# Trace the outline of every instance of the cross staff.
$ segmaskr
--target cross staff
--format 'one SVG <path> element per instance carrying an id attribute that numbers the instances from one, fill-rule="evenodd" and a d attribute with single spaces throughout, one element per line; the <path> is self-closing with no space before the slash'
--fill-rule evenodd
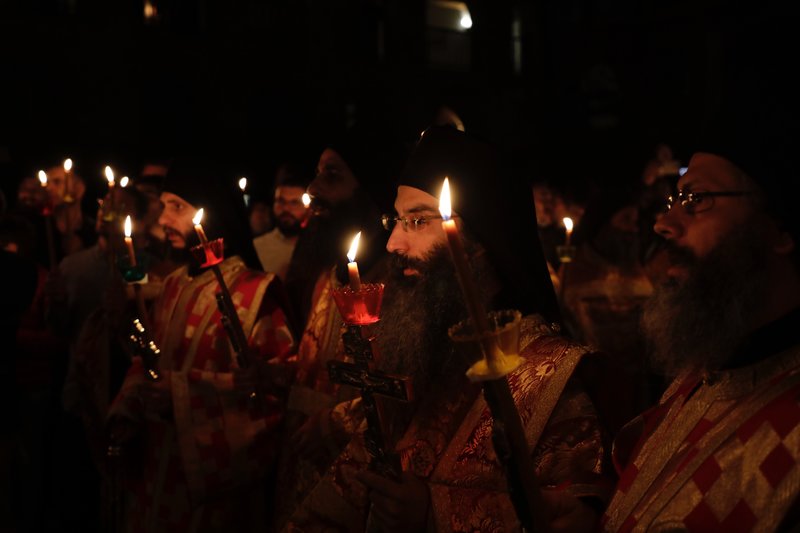
<path id="1" fill-rule="evenodd" d="M 381 423 L 378 404 L 374 395 L 378 395 L 407 403 L 412 397 L 410 378 L 385 373 L 370 369 L 370 363 L 374 358 L 371 341 L 374 337 L 364 337 L 362 327 L 357 325 L 348 325 L 343 337 L 345 352 L 353 357 L 354 363 L 335 361 L 328 361 L 328 369 L 330 382 L 348 385 L 360 389 L 367 426 L 364 436 L 365 445 L 371 457 L 369 468 L 386 477 L 398 480 L 402 471 L 398 456 L 387 451 Z"/>

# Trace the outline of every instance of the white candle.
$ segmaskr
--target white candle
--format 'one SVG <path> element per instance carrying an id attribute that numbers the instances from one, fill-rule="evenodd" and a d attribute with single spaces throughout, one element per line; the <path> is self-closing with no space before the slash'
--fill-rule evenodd
<path id="1" fill-rule="evenodd" d="M 361 288 L 361 282 L 357 264 L 355 260 L 361 234 L 361 232 L 358 232 L 353 239 L 349 250 L 347 254 L 348 260 L 349 260 L 348 267 L 350 286 L 352 290 L 358 292 Z"/>

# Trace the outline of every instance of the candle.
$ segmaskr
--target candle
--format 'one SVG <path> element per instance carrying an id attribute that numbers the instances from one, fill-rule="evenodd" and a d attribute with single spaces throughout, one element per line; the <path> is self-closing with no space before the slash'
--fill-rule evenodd
<path id="1" fill-rule="evenodd" d="M 566 236 L 565 245 L 569 246 L 570 242 L 571 234 L 573 230 L 574 225 L 572 219 L 569 217 L 563 217 L 563 223 L 566 229 Z"/>
<path id="2" fill-rule="evenodd" d="M 302 194 L 302 202 L 305 208 L 309 207 L 311 203 L 311 198 L 310 196 L 307 192 Z"/>
<path id="3" fill-rule="evenodd" d="M 250 196 L 245 192 L 247 185 L 247 181 L 248 181 L 246 177 L 243 177 L 238 180 L 238 185 L 243 195 L 244 203 L 246 207 L 249 207 Z"/>
<path id="4" fill-rule="evenodd" d="M 129 185 L 129 180 L 128 176 L 123 176 L 120 181 L 120 187 L 123 188 L 127 187 L 128 183 Z"/>
<path id="5" fill-rule="evenodd" d="M 65 188 L 64 201 L 70 203 L 74 200 L 70 194 L 71 190 L 71 170 L 73 166 L 73 162 L 70 157 L 64 161 L 63 166 L 65 173 Z"/>
<path id="6" fill-rule="evenodd" d="M 457 227 L 455 221 L 451 217 L 451 208 L 449 180 L 445 178 L 442 189 L 439 208 L 442 218 L 442 226 L 445 232 L 458 278 L 461 283 L 462 292 L 470 315 L 476 328 L 476 332 L 480 335 L 489 332 L 489 327 L 486 313 L 480 299 L 479 292 L 473 281 L 467 259 L 467 255 Z"/>
<path id="7" fill-rule="evenodd" d="M 38 178 L 40 182 L 40 184 L 42 188 L 46 188 L 48 183 L 47 182 L 47 176 L 45 172 L 46 171 L 40 170 L 38 173 Z"/>
<path id="8" fill-rule="evenodd" d="M 195 215 L 193 219 L 194 227 L 197 234 L 202 244 L 205 245 L 209 242 L 204 231 L 201 224 L 204 212 L 203 208 L 200 208 Z"/>
<path id="9" fill-rule="evenodd" d="M 349 280 L 350 288 L 356 292 L 361 290 L 361 282 L 357 264 L 355 260 L 361 234 L 361 232 L 358 232 L 353 239 L 347 255 L 349 261 L 348 266 Z"/>
<path id="10" fill-rule="evenodd" d="M 108 182 L 109 189 L 113 188 L 115 185 L 115 180 L 114 173 L 110 166 L 106 166 L 104 170 L 105 175 Z"/>
<path id="11" fill-rule="evenodd" d="M 130 215 L 128 215 L 125 220 L 124 225 L 124 239 L 128 252 L 130 260 L 130 266 L 133 267 L 137 266 L 137 264 L 134 249 L 131 235 L 132 233 L 132 224 Z"/>
<path id="12" fill-rule="evenodd" d="M 49 261 L 52 272 L 57 267 L 55 245 L 52 226 L 50 205 L 49 204 L 50 200 L 47 196 L 47 192 L 45 190 L 45 206 L 43 209 L 43 213 L 45 217 L 45 226 Z M 43 189 L 47 189 L 48 182 L 46 173 L 41 169 L 38 173 L 38 178 Z"/>

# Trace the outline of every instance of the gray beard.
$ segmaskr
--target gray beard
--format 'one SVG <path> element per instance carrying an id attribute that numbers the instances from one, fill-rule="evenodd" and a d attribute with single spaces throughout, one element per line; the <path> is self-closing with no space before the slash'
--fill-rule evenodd
<path id="1" fill-rule="evenodd" d="M 673 376 L 683 370 L 714 371 L 723 367 L 750 331 L 752 311 L 762 303 L 762 290 L 766 277 L 764 263 L 767 251 L 755 228 L 747 225 L 740 232 L 734 233 L 722 242 L 703 260 L 697 260 L 689 250 L 672 248 L 670 253 L 680 262 L 689 266 L 689 275 L 683 283 L 671 280 L 659 287 L 645 305 L 642 320 L 642 327 L 650 349 L 650 361 L 654 371 Z"/>
<path id="2" fill-rule="evenodd" d="M 467 369 L 467 363 L 450 339 L 447 332 L 449 328 L 468 316 L 448 249 L 443 245 L 433 250 L 428 258 L 423 262 L 410 261 L 423 274 L 418 278 L 405 278 L 402 274 L 403 267 L 408 264 L 403 258 L 397 256 L 393 270 L 393 276 L 388 282 L 385 289 L 381 320 L 378 324 L 376 342 L 380 355 L 379 368 L 384 371 L 411 377 L 416 398 L 423 396 L 435 382 L 437 386 L 445 386 L 462 380 Z M 482 268 L 476 278 L 486 277 L 488 269 Z"/>

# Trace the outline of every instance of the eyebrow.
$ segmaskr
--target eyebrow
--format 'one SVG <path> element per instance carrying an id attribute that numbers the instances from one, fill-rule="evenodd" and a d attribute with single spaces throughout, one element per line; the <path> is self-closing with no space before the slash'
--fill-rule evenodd
<path id="1" fill-rule="evenodd" d="M 406 213 L 415 213 L 432 212 L 438 212 L 438 208 L 429 206 L 428 204 L 418 204 L 406 210 Z"/>

